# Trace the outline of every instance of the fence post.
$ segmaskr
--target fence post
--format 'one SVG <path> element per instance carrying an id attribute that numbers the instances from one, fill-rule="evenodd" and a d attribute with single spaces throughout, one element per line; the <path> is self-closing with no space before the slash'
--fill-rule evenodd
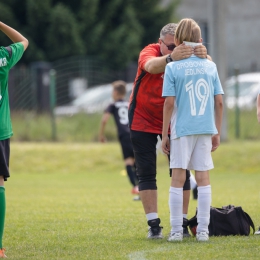
<path id="1" fill-rule="evenodd" d="M 240 138 L 240 114 L 239 101 L 239 80 L 238 82 L 239 68 L 237 67 L 236 66 L 234 70 L 235 74 L 235 136 L 237 139 Z"/>
<path id="2" fill-rule="evenodd" d="M 50 92 L 49 90 L 50 96 L 49 95 L 50 101 L 50 105 L 51 121 L 52 139 L 54 141 L 58 140 L 57 139 L 56 128 L 56 123 L 54 111 L 56 104 L 56 71 L 53 69 L 51 69 L 49 73 L 50 77 Z"/>

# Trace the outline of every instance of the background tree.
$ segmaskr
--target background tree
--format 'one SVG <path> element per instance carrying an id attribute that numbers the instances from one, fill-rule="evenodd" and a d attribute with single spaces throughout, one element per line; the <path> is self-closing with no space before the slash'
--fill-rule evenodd
<path id="1" fill-rule="evenodd" d="M 167 7 L 163 7 L 160 1 L 156 0 L 75 0 L 46 0 L 42 1 L 28 0 L 2 0 L 0 4 L 1 16 L 1 20 L 12 26 L 23 33 L 30 40 L 30 47 L 23 57 L 21 61 L 28 63 L 41 60 L 50 61 L 75 55 L 88 55 L 93 56 L 108 63 L 110 68 L 120 69 L 126 66 L 132 61 L 136 60 L 141 49 L 149 43 L 157 42 L 160 30 L 162 26 L 170 22 L 174 21 L 174 11 L 178 4 L 179 0 L 173 0 Z M 9 44 L 10 42 L 5 36 L 0 35 L 1 44 Z"/>
<path id="2" fill-rule="evenodd" d="M 0 4 L 1 16 L 1 20 L 8 24 L 9 25 L 15 28 L 19 27 L 18 26 L 18 23 L 15 16 L 12 11 L 12 8 L 6 4 L 2 2 Z M 10 44 L 10 40 L 5 34 L 1 33 L 0 35 L 0 39 L 1 45 L 5 46 Z"/>
<path id="3" fill-rule="evenodd" d="M 85 54 L 84 46 L 75 17 L 69 8 L 62 4 L 63 3 L 58 3 L 53 9 L 50 15 L 50 23 L 49 27 L 46 32 L 45 37 L 46 35 L 46 40 L 47 58 L 52 61 L 57 59 L 74 55 L 79 54 Z"/>

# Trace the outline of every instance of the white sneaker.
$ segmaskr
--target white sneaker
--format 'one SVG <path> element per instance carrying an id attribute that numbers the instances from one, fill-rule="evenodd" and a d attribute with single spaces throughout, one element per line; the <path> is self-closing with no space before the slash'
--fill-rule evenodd
<path id="1" fill-rule="evenodd" d="M 196 237 L 197 241 L 202 242 L 208 241 L 209 240 L 209 236 L 207 232 L 198 232 L 196 235 Z"/>
<path id="2" fill-rule="evenodd" d="M 259 229 L 253 234 L 257 235 L 260 235 L 260 226 Z"/>
<path id="3" fill-rule="evenodd" d="M 175 241 L 182 241 L 183 239 L 183 234 L 181 233 L 171 233 L 168 238 L 169 243 L 170 242 Z"/>
<path id="4" fill-rule="evenodd" d="M 141 201 L 141 199 L 139 195 L 137 195 L 133 197 L 133 201 Z"/>

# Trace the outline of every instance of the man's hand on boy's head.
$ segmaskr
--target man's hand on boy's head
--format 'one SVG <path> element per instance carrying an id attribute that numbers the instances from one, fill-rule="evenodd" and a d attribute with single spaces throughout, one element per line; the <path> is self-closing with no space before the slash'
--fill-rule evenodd
<path id="1" fill-rule="evenodd" d="M 207 58 L 207 48 L 203 45 L 199 45 L 195 47 L 194 50 L 194 55 L 195 55 L 200 58 Z"/>
<path id="2" fill-rule="evenodd" d="M 184 45 L 186 44 L 182 44 L 174 48 L 173 52 L 171 54 L 172 59 L 175 61 L 176 61 L 188 58 L 193 54 L 193 50 L 192 47 L 188 46 Z"/>
<path id="3" fill-rule="evenodd" d="M 193 48 L 182 43 L 182 44 L 176 47 L 175 48 L 171 54 L 172 59 L 176 61 L 189 58 L 192 54 L 193 54 L 200 58 L 207 58 L 207 48 L 203 45 L 199 45 Z M 210 60 L 212 60 L 211 58 Z"/>

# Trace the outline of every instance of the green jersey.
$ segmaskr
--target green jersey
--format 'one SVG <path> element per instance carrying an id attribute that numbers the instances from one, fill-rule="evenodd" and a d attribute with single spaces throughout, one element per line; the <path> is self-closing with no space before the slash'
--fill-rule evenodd
<path id="1" fill-rule="evenodd" d="M 19 61 L 22 56 L 24 51 L 24 47 L 22 43 L 15 43 L 6 48 L 4 47 L 0 47 L 0 140 L 4 140 L 10 138 L 13 134 L 11 119 L 10 112 L 9 102 L 8 87 L 8 80 L 9 70 Z"/>

